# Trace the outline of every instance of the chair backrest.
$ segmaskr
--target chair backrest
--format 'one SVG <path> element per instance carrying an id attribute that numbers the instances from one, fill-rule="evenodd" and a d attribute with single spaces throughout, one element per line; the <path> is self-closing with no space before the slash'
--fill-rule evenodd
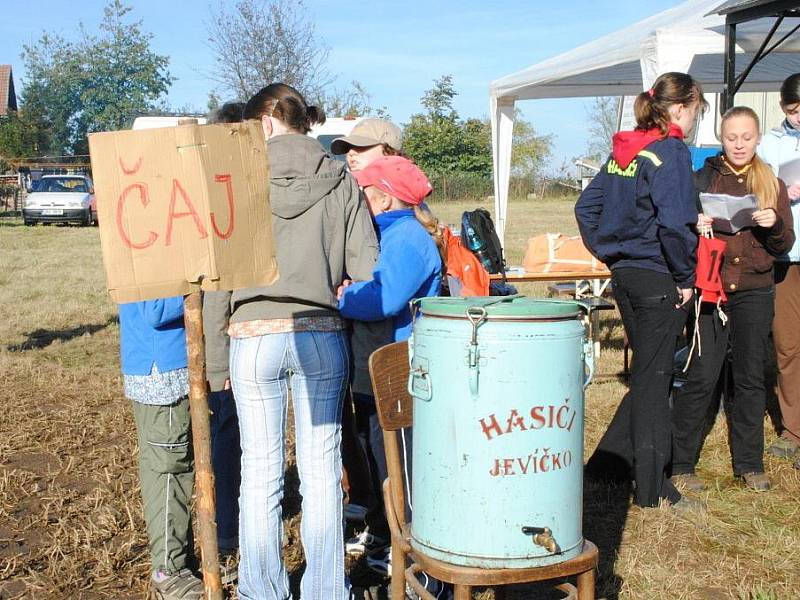
<path id="1" fill-rule="evenodd" d="M 406 501 L 405 497 L 403 459 L 398 440 L 398 430 L 412 426 L 412 398 L 407 390 L 409 371 L 408 345 L 407 340 L 387 345 L 372 353 L 368 362 L 376 403 L 378 417 L 383 433 L 389 483 L 393 511 L 402 527 L 407 521 Z"/>
<path id="2" fill-rule="evenodd" d="M 379 421 L 383 431 L 393 431 L 412 425 L 412 399 L 407 390 L 410 369 L 409 364 L 407 340 L 387 345 L 373 352 L 368 361 L 370 374 L 376 399 L 376 403 Z"/>

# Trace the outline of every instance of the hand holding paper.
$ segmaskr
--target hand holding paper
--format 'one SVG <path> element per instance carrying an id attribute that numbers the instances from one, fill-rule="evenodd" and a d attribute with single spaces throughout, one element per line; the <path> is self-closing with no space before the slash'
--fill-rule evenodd
<path id="1" fill-rule="evenodd" d="M 713 219 L 713 229 L 718 232 L 729 233 L 735 233 L 744 227 L 750 227 L 754 225 L 753 215 L 758 209 L 755 196 L 751 194 L 744 196 L 734 196 L 723 194 L 700 193 L 700 199 L 704 214 Z"/>
<path id="2" fill-rule="evenodd" d="M 759 210 L 753 213 L 753 220 L 756 225 L 765 228 L 771 228 L 777 222 L 777 213 L 772 209 L 767 209 Z"/>

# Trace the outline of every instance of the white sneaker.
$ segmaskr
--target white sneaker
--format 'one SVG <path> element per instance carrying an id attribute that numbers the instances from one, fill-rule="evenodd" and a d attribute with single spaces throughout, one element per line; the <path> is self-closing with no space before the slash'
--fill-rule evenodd
<path id="1" fill-rule="evenodd" d="M 346 521 L 364 522 L 368 511 L 367 507 L 357 504 L 349 503 L 344 505 L 343 510 L 343 515 Z"/>
<path id="2" fill-rule="evenodd" d="M 377 536 L 372 535 L 368 530 L 364 530 L 355 536 L 345 541 L 345 549 L 347 554 L 358 556 L 368 552 L 372 552 L 378 549 L 386 547 L 387 541 Z"/>

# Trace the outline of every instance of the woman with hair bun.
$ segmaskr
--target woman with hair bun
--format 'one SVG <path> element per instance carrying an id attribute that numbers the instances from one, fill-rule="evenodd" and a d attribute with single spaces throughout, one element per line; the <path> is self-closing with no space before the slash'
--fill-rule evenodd
<path id="1" fill-rule="evenodd" d="M 691 489 L 703 490 L 704 484 L 694 473 L 702 442 L 705 417 L 715 397 L 714 391 L 726 360 L 731 361 L 732 397 L 726 408 L 729 420 L 729 434 L 734 475 L 742 479 L 746 487 L 758 491 L 770 489 L 770 481 L 764 470 L 763 454 L 764 446 L 765 379 L 764 374 L 774 302 L 773 262 L 791 248 L 795 240 L 786 187 L 755 153 L 760 137 L 759 117 L 749 107 L 733 107 L 723 115 L 721 123 L 722 153 L 708 159 L 696 177 L 699 191 L 738 197 L 753 195 L 758 203 L 751 224 L 733 233 L 728 229 L 715 227 L 714 220 L 704 214 L 699 215 L 698 228 L 711 227 L 716 236 L 726 242 L 720 274 L 723 288 L 727 296 L 721 305 L 724 317 L 720 318 L 720 308 L 711 303 L 702 303 L 697 323 L 702 351 L 691 358 L 686 381 L 676 393 L 673 413 L 674 433 L 673 456 L 673 476 Z"/>
<path id="2" fill-rule="evenodd" d="M 575 213 L 584 243 L 591 252 L 611 269 L 614 293 L 633 355 L 629 390 L 587 465 L 587 473 L 603 477 L 635 482 L 634 502 L 641 507 L 655 507 L 660 501 L 690 507 L 692 502 L 683 498 L 667 476 L 671 450 L 669 399 L 673 359 L 678 335 L 686 323 L 686 306 L 692 297 L 695 278 L 697 236 L 694 227 L 697 220 L 696 195 L 693 184 L 690 154 L 682 139 L 690 134 L 701 111 L 707 107 L 700 84 L 687 74 L 673 72 L 660 75 L 650 89 L 638 95 L 635 102 L 636 130 L 615 134 L 612 154 L 576 203 Z"/>
<path id="3" fill-rule="evenodd" d="M 239 592 L 240 599 L 283 600 L 290 597 L 287 573 L 281 556 L 283 532 L 281 505 L 284 482 L 285 435 L 289 389 L 292 393 L 296 442 L 296 454 L 302 498 L 301 538 L 307 566 L 301 582 L 301 598 L 348 600 L 350 587 L 345 579 L 342 506 L 341 423 L 343 393 L 348 380 L 349 357 L 343 322 L 339 315 L 336 291 L 346 275 L 359 279 L 370 278 L 379 247 L 367 207 L 360 201 L 358 185 L 345 171 L 343 162 L 332 159 L 318 142 L 306 135 L 313 124 L 325 122 L 323 112 L 307 103 L 298 90 L 278 82 L 262 89 L 245 104 L 244 119 L 259 119 L 267 139 L 273 236 L 280 279 L 271 286 L 238 290 L 231 294 L 229 335 L 231 339 L 230 375 L 240 423 L 242 454 Z"/>

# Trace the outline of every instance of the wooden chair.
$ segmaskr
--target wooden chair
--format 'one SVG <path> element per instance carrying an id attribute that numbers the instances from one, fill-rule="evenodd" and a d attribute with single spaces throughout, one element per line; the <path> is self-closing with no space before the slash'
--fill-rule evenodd
<path id="1" fill-rule="evenodd" d="M 412 426 L 412 399 L 407 390 L 409 367 L 407 342 L 398 342 L 383 347 L 370 355 L 369 368 L 375 394 L 378 417 L 383 431 L 388 473 L 388 477 L 383 486 L 386 515 L 391 531 L 392 562 L 391 567 L 391 600 L 402 600 L 406 598 L 406 583 L 424 600 L 434 600 L 419 582 L 416 575 L 422 571 L 440 580 L 454 585 L 455 600 L 469 600 L 472 586 L 495 586 L 551 580 L 577 575 L 577 588 L 569 583 L 554 586 L 567 594 L 566 598 L 573 600 L 594 600 L 595 569 L 598 562 L 598 549 L 591 541 L 584 541 L 583 550 L 577 557 L 559 564 L 529 568 L 507 569 L 466 567 L 437 560 L 413 548 L 410 543 L 410 523 L 407 519 L 402 462 L 398 440 L 398 430 Z M 503 598 L 503 591 L 499 588 L 496 597 Z"/>

